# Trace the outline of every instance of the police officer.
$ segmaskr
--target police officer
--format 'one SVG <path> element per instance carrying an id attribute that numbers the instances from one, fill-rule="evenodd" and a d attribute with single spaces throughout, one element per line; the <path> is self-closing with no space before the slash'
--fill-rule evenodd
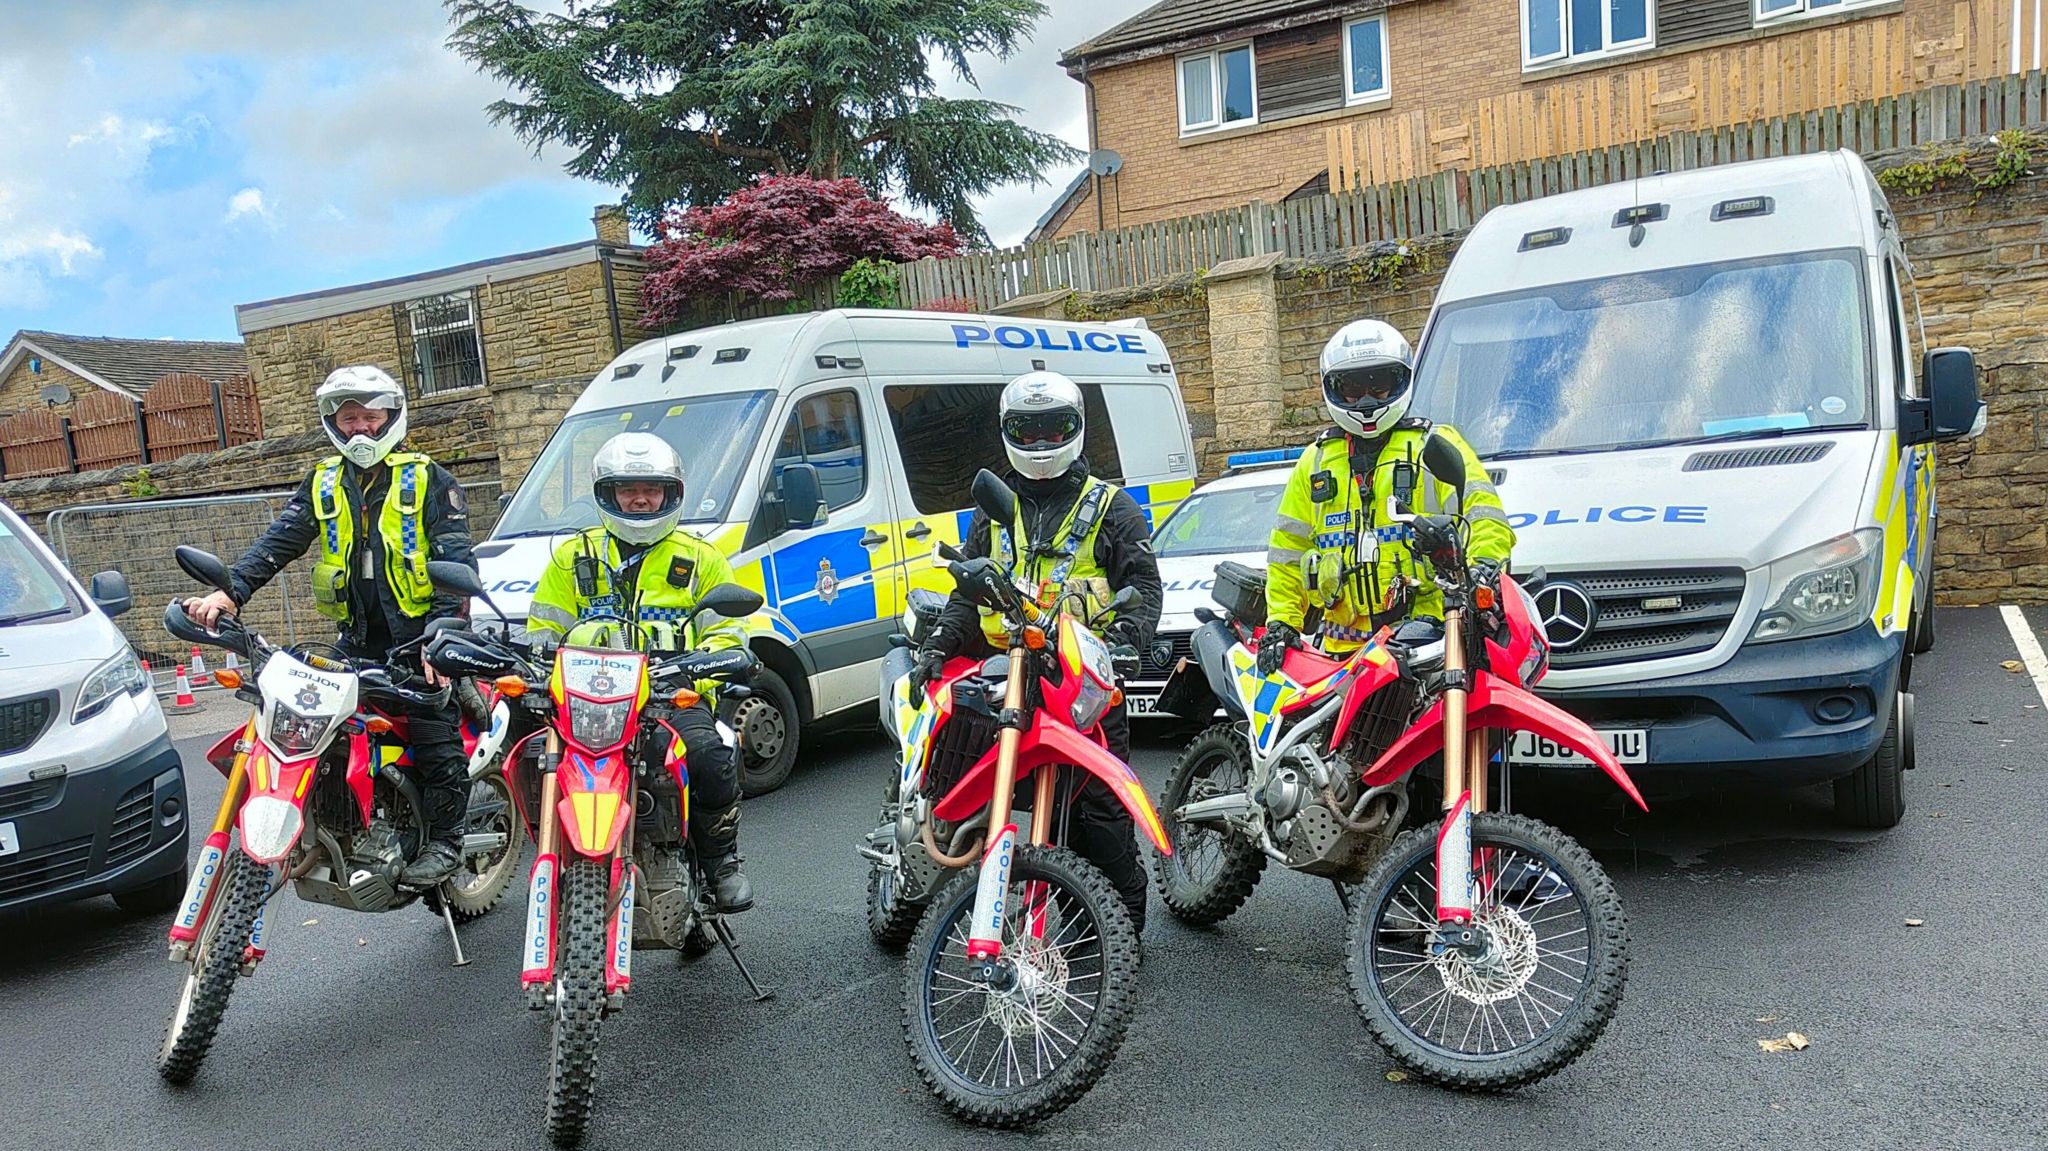
<path id="1" fill-rule="evenodd" d="M 538 583 L 527 615 L 529 637 L 560 640 L 585 620 L 609 615 L 638 623 L 647 633 L 647 648 L 654 653 L 731 650 L 745 644 L 742 621 L 715 616 L 692 634 L 696 604 L 707 590 L 734 580 L 724 553 L 678 526 L 684 509 L 684 468 L 675 450 L 659 435 L 633 431 L 611 437 L 593 457 L 592 485 L 601 523 L 561 544 Z M 703 699 L 680 710 L 664 702 L 649 707 L 683 739 L 690 781 L 689 834 L 721 912 L 749 909 L 753 896 L 738 853 L 739 795 L 736 758 L 718 733 L 711 705 L 713 682 L 698 683 Z M 659 725 L 648 722 L 646 754 L 657 754 Z"/>
<path id="2" fill-rule="evenodd" d="M 1326 343 L 1319 361 L 1326 407 L 1335 424 L 1305 451 L 1287 482 L 1268 545 L 1268 627 L 1259 649 L 1259 672 L 1269 676 L 1281 666 L 1284 652 L 1319 620 L 1321 647 L 1337 655 L 1357 648 L 1380 626 L 1416 618 L 1442 619 L 1442 596 L 1409 546 L 1405 525 L 1390 518 L 1396 501 L 1414 512 L 1436 513 L 1456 508 L 1469 524 L 1468 560 L 1506 565 L 1515 538 L 1498 495 L 1479 459 L 1453 428 L 1406 415 L 1413 395 L 1411 350 L 1408 341 L 1384 321 L 1358 320 L 1343 327 Z M 1465 457 L 1467 478 L 1461 508 L 1456 490 L 1425 472 L 1421 460 L 1423 444 L 1432 435 L 1451 443 Z"/>
<path id="3" fill-rule="evenodd" d="M 425 573 L 429 559 L 474 565 L 464 493 L 452 475 L 423 454 L 399 449 L 408 429 L 405 390 L 379 367 L 359 365 L 339 368 L 328 376 L 314 397 L 323 428 L 339 453 L 318 462 L 270 527 L 231 567 L 233 590 L 184 601 L 193 620 L 211 628 L 221 614 L 233 614 L 287 565 L 317 547 L 312 573 L 315 609 L 339 625 L 339 648 L 347 658 L 385 662 L 392 648 L 418 639 L 432 620 L 461 613 L 461 598 L 436 593 Z M 450 876 L 459 865 L 469 791 L 458 704 L 452 698 L 441 708 L 416 708 L 408 714 L 410 750 L 428 829 L 427 842 L 399 876 L 403 885 L 424 889 Z M 432 668 L 424 668 L 429 683 L 441 682 Z"/>
<path id="4" fill-rule="evenodd" d="M 1041 607 L 1067 596 L 1082 596 L 1091 613 L 1105 607 L 1116 592 L 1128 586 L 1140 592 L 1140 603 L 1106 623 L 1097 622 L 1107 641 L 1143 648 L 1157 627 L 1164 594 L 1145 516 L 1128 492 L 1090 474 L 1082 454 L 1085 426 L 1083 394 L 1073 381 L 1057 372 L 1035 371 L 1019 376 L 1003 390 L 998 404 L 1001 434 L 1011 470 L 1003 477 L 1018 497 L 1016 523 L 992 526 L 983 512 L 974 513 L 961 548 L 970 557 L 992 556 L 1041 591 Z M 1128 908 L 1134 927 L 1143 930 L 1148 880 L 1139 856 L 1131 816 L 1102 783 L 1090 778 L 1076 795 L 1069 845 L 1104 871 Z M 937 675 L 946 658 L 1008 647 L 1000 617 L 976 606 L 956 591 L 913 665 L 913 687 L 919 689 Z M 1128 714 L 1121 703 L 1104 714 L 1102 728 L 1109 752 L 1128 762 L 1131 754 Z"/>

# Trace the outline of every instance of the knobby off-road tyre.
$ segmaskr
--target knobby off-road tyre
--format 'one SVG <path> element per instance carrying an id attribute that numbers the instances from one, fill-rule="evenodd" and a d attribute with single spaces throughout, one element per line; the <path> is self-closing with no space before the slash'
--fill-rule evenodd
<path id="1" fill-rule="evenodd" d="M 594 1105 L 599 1032 L 606 999 L 604 975 L 609 869 L 597 861 L 578 858 L 567 864 L 562 892 L 562 916 L 548 1090 L 547 1127 L 550 1139 L 558 1146 L 571 1147 L 581 1140 Z"/>
<path id="2" fill-rule="evenodd" d="M 763 666 L 749 686 L 753 694 L 732 706 L 726 720 L 740 736 L 738 772 L 741 794 L 749 799 L 781 788 L 791 774 L 799 748 L 801 720 L 794 693 L 778 674 Z"/>
<path id="3" fill-rule="evenodd" d="M 1628 966 L 1628 924 L 1611 880 L 1583 846 L 1548 824 L 1515 814 L 1481 813 L 1473 816 L 1471 840 L 1475 858 L 1488 858 L 1496 896 L 1488 897 L 1482 878 L 1475 876 L 1473 910 L 1481 919 L 1507 909 L 1543 928 L 1529 956 L 1552 990 L 1495 1007 L 1506 1040 L 1493 1051 L 1460 1050 L 1428 1038 L 1396 1010 L 1393 999 L 1427 1005 L 1439 990 L 1444 994 L 1446 1039 L 1465 1031 L 1461 1044 L 1483 1045 L 1487 1032 L 1473 1032 L 1464 1021 L 1482 1014 L 1471 1002 L 1451 993 L 1443 965 L 1428 961 L 1408 965 L 1407 948 L 1423 954 L 1435 929 L 1435 854 L 1439 823 L 1403 834 L 1383 855 L 1354 892 L 1347 941 L 1347 970 L 1353 999 L 1370 1034 L 1402 1067 L 1420 1079 L 1457 1090 L 1500 1091 L 1534 1083 L 1564 1068 L 1590 1048 L 1610 1022 L 1621 1002 Z M 1567 999 L 1556 988 L 1565 972 L 1577 975 L 1575 992 Z M 1555 946 L 1546 952 L 1541 943 L 1546 935 Z"/>
<path id="4" fill-rule="evenodd" d="M 1901 731 L 1899 699 L 1892 699 L 1886 730 L 1873 757 L 1849 775 L 1836 780 L 1833 785 L 1835 814 L 1842 823 L 1850 827 L 1881 830 L 1895 827 L 1902 821 L 1906 808 L 1903 774 L 1906 762 L 1906 733 Z"/>
<path id="5" fill-rule="evenodd" d="M 156 1061 L 160 1076 L 173 1083 L 186 1084 L 194 1077 L 210 1048 L 233 991 L 251 935 L 268 889 L 268 869 L 255 864 L 238 850 L 230 850 L 215 896 L 216 903 L 195 943 L 195 954 L 166 1027 L 165 1036 Z"/>
<path id="6" fill-rule="evenodd" d="M 867 922 L 871 936 L 878 945 L 888 951 L 900 953 L 913 937 L 930 901 L 905 898 L 901 892 L 901 875 L 880 866 L 872 866 L 870 871 L 867 889 Z M 914 845 L 907 850 L 923 851 L 922 845 Z"/>
<path id="7" fill-rule="evenodd" d="M 945 998 L 963 990 L 964 954 L 977 887 L 978 868 L 952 877 L 933 900 L 914 937 L 905 978 L 904 1037 L 919 1076 L 954 1117 L 985 1128 L 1025 1129 L 1061 1112 L 1088 1092 L 1109 1068 L 1125 1036 L 1135 1005 L 1140 944 L 1122 901 L 1104 874 L 1069 850 L 1025 845 L 1017 848 L 1004 901 L 1004 956 L 1021 960 L 1027 951 L 1020 940 L 1027 883 L 1046 883 L 1049 933 L 1044 951 L 1060 953 L 1063 991 L 1091 1007 L 1083 1027 L 1066 999 L 1047 994 L 1069 1009 L 1056 1020 L 1068 1038 L 1059 1041 L 1064 1053 L 1048 1061 L 1050 1069 L 1027 1084 L 991 1085 L 967 1076 L 942 1047 L 944 1035 L 979 1010 L 987 1014 L 993 995 L 971 990 L 957 1000 Z M 978 1067 L 972 1035 L 963 1062 Z M 1018 1050 L 1021 1072 L 1034 1055 L 1031 1049 Z M 945 1010 L 960 1002 L 965 1012 Z"/>
<path id="8" fill-rule="evenodd" d="M 1197 735 L 1183 751 L 1171 774 L 1160 807 L 1172 855 L 1155 855 L 1155 883 L 1170 913 L 1192 926 L 1209 927 L 1222 922 L 1244 903 L 1256 884 L 1268 859 L 1257 845 L 1214 824 L 1183 824 L 1174 819 L 1173 812 L 1190 801 L 1245 788 L 1251 768 L 1243 732 L 1235 723 L 1225 722 L 1212 725 Z"/>
<path id="9" fill-rule="evenodd" d="M 469 830 L 502 832 L 507 838 L 504 847 L 484 861 L 481 869 L 474 868 L 466 858 L 451 881 L 429 894 L 428 905 L 438 915 L 438 893 L 445 889 L 453 892 L 448 904 L 457 923 L 472 922 L 498 906 L 509 887 L 527 842 L 525 823 L 516 810 L 504 774 L 494 766 L 489 773 L 471 783 Z"/>

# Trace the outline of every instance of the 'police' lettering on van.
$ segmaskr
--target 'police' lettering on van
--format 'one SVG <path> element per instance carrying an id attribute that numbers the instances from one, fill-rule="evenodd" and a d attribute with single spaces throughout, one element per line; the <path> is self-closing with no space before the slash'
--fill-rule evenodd
<path id="1" fill-rule="evenodd" d="M 973 324 L 953 324 L 952 329 L 957 348 L 965 348 L 975 344 L 993 341 L 1006 348 L 1019 349 L 1035 347 L 1050 351 L 1089 351 L 1103 353 L 1144 354 L 1142 337 L 1130 334 L 1114 334 L 1098 331 L 1082 332 L 1070 330 L 1055 335 L 1042 327 L 1030 329 L 1019 326 L 1003 325 L 992 328 Z"/>

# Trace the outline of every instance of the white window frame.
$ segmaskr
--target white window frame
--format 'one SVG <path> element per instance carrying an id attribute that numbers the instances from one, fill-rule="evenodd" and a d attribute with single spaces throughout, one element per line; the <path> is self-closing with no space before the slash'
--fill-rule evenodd
<path id="1" fill-rule="evenodd" d="M 1612 58 L 1652 49 L 1656 46 L 1657 0 L 1645 0 L 1645 35 L 1641 39 L 1619 44 L 1612 43 L 1612 0 L 1602 0 L 1600 8 L 1602 25 L 1601 36 L 1603 47 L 1599 50 L 1577 54 L 1572 53 L 1571 0 L 1559 0 L 1561 27 L 1560 52 L 1539 58 L 1529 57 L 1529 0 L 1520 0 L 1518 33 L 1524 71 L 1538 70 L 1556 66 Z"/>
<path id="2" fill-rule="evenodd" d="M 1182 136 L 1190 136 L 1259 123 L 1256 53 L 1251 40 L 1219 45 L 1205 51 L 1186 54 L 1175 58 L 1176 117 Z M 1222 121 L 1224 86 L 1221 57 L 1239 49 L 1246 50 L 1249 65 L 1252 102 L 1251 114 L 1248 118 Z M 1205 57 L 1209 59 L 1212 79 L 1211 119 L 1197 124 L 1190 124 L 1186 119 L 1186 97 L 1184 89 L 1184 66 L 1187 61 Z"/>
<path id="3" fill-rule="evenodd" d="M 1346 104 L 1352 106 L 1387 102 L 1391 97 L 1391 52 L 1385 11 L 1368 17 L 1347 21 L 1342 28 L 1342 62 Z M 1367 92 L 1356 92 L 1352 88 L 1354 74 L 1353 61 L 1352 31 L 1355 27 L 1369 23 L 1377 23 L 1380 27 L 1381 87 Z"/>
<path id="4" fill-rule="evenodd" d="M 1778 12 L 1764 12 L 1764 0 L 1752 0 L 1753 26 L 1763 26 L 1789 21 L 1826 16 L 1886 2 L 1886 0 L 1843 0 L 1815 9 L 1811 4 L 1811 0 L 1793 0 L 1792 5 Z"/>

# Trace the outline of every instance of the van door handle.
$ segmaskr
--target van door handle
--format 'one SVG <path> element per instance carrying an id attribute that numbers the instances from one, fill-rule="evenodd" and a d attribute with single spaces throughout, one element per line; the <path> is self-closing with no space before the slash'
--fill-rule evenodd
<path id="1" fill-rule="evenodd" d="M 870 548 L 878 547 L 887 542 L 889 538 L 871 527 L 859 542 L 863 547 Z"/>
<path id="2" fill-rule="evenodd" d="M 904 533 L 906 539 L 923 539 L 931 534 L 931 530 L 923 522 L 918 522 L 910 529 Z"/>

